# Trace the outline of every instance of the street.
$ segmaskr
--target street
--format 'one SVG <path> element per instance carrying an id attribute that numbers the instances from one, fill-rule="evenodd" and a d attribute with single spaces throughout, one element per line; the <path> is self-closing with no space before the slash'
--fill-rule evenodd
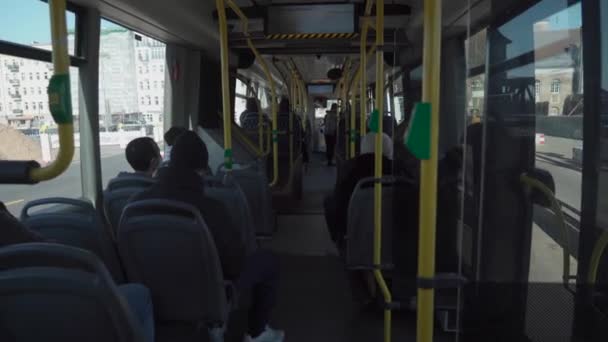
<path id="1" fill-rule="evenodd" d="M 53 180 L 34 185 L 0 185 L 0 201 L 4 202 L 12 214 L 19 216 L 24 205 L 31 200 L 52 197 L 66 197 L 75 198 L 81 196 L 82 190 L 80 171 L 80 163 L 79 158 L 75 158 L 72 164 L 64 174 Z M 121 171 L 129 171 L 130 167 L 124 157 L 124 151 L 117 146 L 103 146 L 101 155 L 102 177 L 103 186 L 105 187 L 108 181 Z"/>

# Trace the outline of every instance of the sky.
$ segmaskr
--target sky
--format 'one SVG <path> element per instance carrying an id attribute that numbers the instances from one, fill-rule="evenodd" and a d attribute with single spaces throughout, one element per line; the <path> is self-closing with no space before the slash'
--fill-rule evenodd
<path id="1" fill-rule="evenodd" d="M 50 24 L 48 4 L 39 0 L 0 0 L 0 40 L 3 40 L 28 45 L 32 44 L 34 41 L 42 43 L 50 43 Z M 68 30 L 75 28 L 75 15 L 68 11 L 67 20 Z M 120 27 L 117 25 L 102 19 L 101 29 Z"/>

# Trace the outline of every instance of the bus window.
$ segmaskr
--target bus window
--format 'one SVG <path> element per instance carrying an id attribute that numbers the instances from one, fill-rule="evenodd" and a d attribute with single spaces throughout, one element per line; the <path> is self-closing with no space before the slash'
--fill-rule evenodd
<path id="1" fill-rule="evenodd" d="M 235 91 L 235 95 L 234 110 L 233 109 L 234 117 L 234 122 L 240 125 L 239 117 L 242 112 L 246 110 L 247 89 L 248 87 L 246 83 L 237 78 L 236 81 Z"/>
<path id="2" fill-rule="evenodd" d="M 102 20 L 101 25 L 99 64 L 99 116 L 102 181 L 103 187 L 121 171 L 132 171 L 125 158 L 124 149 L 129 141 L 138 137 L 147 136 L 155 140 L 163 152 L 163 130 L 165 67 L 165 44 L 159 41 L 128 29 L 107 20 Z"/>
<path id="3" fill-rule="evenodd" d="M 35 60 L 5 55 L 0 55 L 0 160 L 35 160 L 44 165 L 54 160 L 59 144 L 57 129 L 49 110 L 47 92 L 25 92 L 27 88 L 37 88 L 46 89 L 49 80 L 35 78 L 22 80 L 20 75 L 25 72 L 44 74 L 53 74 L 53 64 Z M 22 207 L 31 200 L 50 197 L 67 197 L 76 198 L 82 196 L 81 177 L 79 159 L 79 138 L 78 125 L 79 121 L 78 100 L 78 68 L 71 67 L 70 72 L 76 148 L 72 164 L 64 174 L 57 178 L 40 184 L 35 187 L 27 185 L 0 185 L 0 201 L 4 202 L 11 213 L 18 216 Z"/>

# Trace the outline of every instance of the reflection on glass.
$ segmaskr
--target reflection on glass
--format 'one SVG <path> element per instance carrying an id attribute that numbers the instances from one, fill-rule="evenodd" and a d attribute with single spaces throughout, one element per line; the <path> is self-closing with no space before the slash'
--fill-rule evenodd
<path id="1" fill-rule="evenodd" d="M 163 152 L 163 124 L 164 102 L 166 71 L 165 44 L 152 38 L 148 37 L 106 20 L 102 20 L 100 35 L 99 70 L 99 115 L 102 182 L 103 186 L 120 172 L 132 170 L 125 158 L 124 149 L 128 142 L 138 137 L 145 136 L 153 138 L 160 146 Z"/>

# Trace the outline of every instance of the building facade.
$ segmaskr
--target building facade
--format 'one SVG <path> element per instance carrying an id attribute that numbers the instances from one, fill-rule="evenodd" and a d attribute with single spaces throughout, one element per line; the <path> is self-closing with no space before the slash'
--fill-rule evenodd
<path id="1" fill-rule="evenodd" d="M 100 125 L 107 127 L 121 123 L 161 123 L 164 104 L 165 60 L 165 44 L 122 28 L 102 29 L 100 40 L 99 79 L 99 107 Z M 48 106 L 47 86 L 53 71 L 53 64 L 44 62 L 0 54 L 0 123 L 21 129 L 40 129 L 54 125 Z M 78 92 L 79 76 L 76 68 L 70 68 L 73 113 L 77 122 L 79 113 Z M 48 50 L 52 49 L 49 44 L 32 43 L 32 47 Z M 70 34 L 69 39 L 70 49 L 75 38 Z"/>

